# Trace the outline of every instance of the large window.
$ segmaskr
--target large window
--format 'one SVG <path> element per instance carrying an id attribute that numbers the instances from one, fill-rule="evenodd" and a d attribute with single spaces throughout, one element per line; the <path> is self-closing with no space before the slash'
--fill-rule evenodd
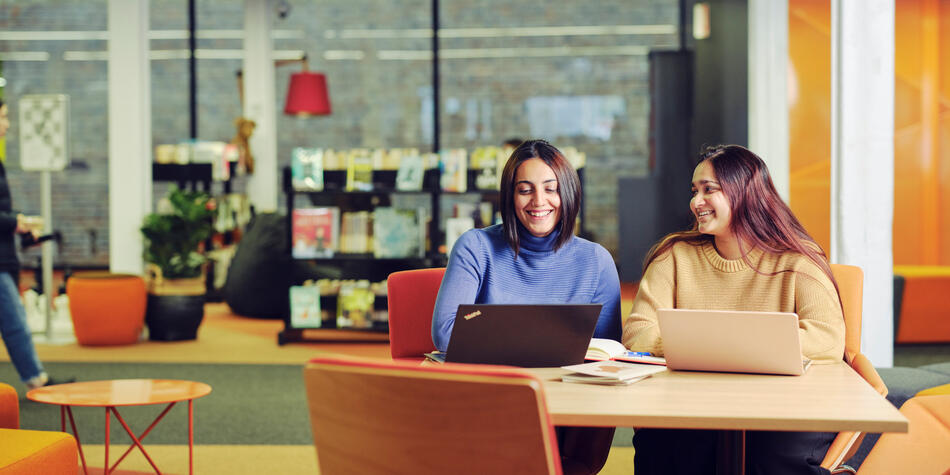
<path id="1" fill-rule="evenodd" d="M 544 138 L 561 147 L 572 146 L 586 153 L 584 228 L 609 249 L 617 252 L 617 178 L 647 173 L 649 98 L 647 53 L 652 50 L 678 48 L 678 0 L 609 0 L 594 2 L 556 1 L 448 0 L 439 1 L 438 62 L 433 61 L 433 2 L 429 0 L 333 0 L 310 2 L 273 1 L 287 15 L 274 14 L 272 28 L 275 59 L 291 59 L 307 53 L 310 69 L 326 73 L 334 112 L 329 116 L 301 119 L 278 114 L 278 162 L 287 165 L 293 147 L 416 147 L 427 152 L 435 146 L 472 148 L 483 145 L 498 145 L 508 137 Z M 54 175 L 54 224 L 66 237 L 57 257 L 58 264 L 101 265 L 108 263 L 108 190 L 107 1 L 74 2 L 39 0 L 20 5 L 0 5 L 0 55 L 14 127 L 7 141 L 7 166 L 17 208 L 39 213 L 38 175 L 19 171 L 16 101 L 27 93 L 63 93 L 71 96 L 72 167 Z M 234 120 L 242 114 L 235 74 L 242 66 L 244 3 L 228 0 L 196 0 L 197 139 L 227 141 L 235 135 Z M 153 144 L 174 143 L 191 138 L 187 1 L 154 0 L 150 1 Z M 289 76 L 300 68 L 299 63 L 276 68 L 276 108 L 282 110 Z M 156 184 L 155 193 L 163 194 L 166 184 Z M 434 81 L 434 63 L 438 66 L 438 82 Z M 438 96 L 438 114 L 432 109 Z"/>

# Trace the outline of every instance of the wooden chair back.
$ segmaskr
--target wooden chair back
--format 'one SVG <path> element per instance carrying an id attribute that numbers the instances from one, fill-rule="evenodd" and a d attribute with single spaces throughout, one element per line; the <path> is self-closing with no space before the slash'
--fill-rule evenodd
<path id="1" fill-rule="evenodd" d="M 389 275 L 387 282 L 389 322 L 390 350 L 393 359 L 411 358 L 421 360 L 424 354 L 435 350 L 431 335 L 431 324 L 435 303 L 444 273 L 446 268 L 430 268 L 395 272 Z"/>
<path id="2" fill-rule="evenodd" d="M 543 394 L 541 381 L 531 374 L 516 370 L 490 366 L 453 364 L 422 366 L 408 362 L 326 357 L 313 360 L 303 369 L 313 436 L 322 475 L 358 473 L 453 474 L 517 473 L 522 474 L 562 474 L 557 444 Z"/>

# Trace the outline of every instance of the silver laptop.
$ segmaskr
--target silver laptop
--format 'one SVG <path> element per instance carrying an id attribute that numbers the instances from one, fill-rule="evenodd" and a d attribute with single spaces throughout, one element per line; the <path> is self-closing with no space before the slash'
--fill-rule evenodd
<path id="1" fill-rule="evenodd" d="M 798 316 L 794 313 L 739 311 L 671 309 L 658 309 L 658 320 L 667 367 L 676 370 L 684 370 L 802 375 L 811 361 L 802 357 L 799 336 Z"/>
<path id="2" fill-rule="evenodd" d="M 525 367 L 555 367 L 583 363 L 585 355 L 602 308 L 602 304 L 460 304 L 445 356 L 445 362 L 511 365 Z"/>

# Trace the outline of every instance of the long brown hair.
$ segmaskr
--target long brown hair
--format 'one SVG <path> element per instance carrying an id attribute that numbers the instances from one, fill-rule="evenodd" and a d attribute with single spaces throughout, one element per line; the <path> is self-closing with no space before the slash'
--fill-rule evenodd
<path id="1" fill-rule="evenodd" d="M 558 249 L 573 237 L 575 222 L 580 209 L 581 189 L 581 182 L 575 169 L 559 150 L 544 140 L 529 140 L 522 143 L 513 151 L 504 168 L 500 183 L 500 204 L 504 235 L 507 242 L 517 256 L 520 246 L 518 231 L 519 221 L 515 211 L 514 200 L 516 171 L 523 162 L 535 158 L 540 159 L 552 169 L 556 177 L 561 204 L 560 209 L 560 221 L 557 226 L 559 233 L 554 243 L 554 250 Z"/>
<path id="2" fill-rule="evenodd" d="M 737 236 L 743 261 L 757 272 L 761 273 L 758 268 L 749 261 L 747 250 L 759 248 L 766 252 L 776 254 L 787 252 L 796 252 L 809 258 L 826 274 L 837 290 L 837 283 L 828 264 L 826 255 L 817 243 L 807 232 L 778 194 L 772 181 L 765 162 L 750 150 L 738 145 L 718 145 L 707 147 L 700 156 L 699 163 L 707 162 L 711 165 L 723 191 L 730 202 L 731 212 L 730 230 Z M 700 233 L 696 220 L 690 230 L 669 234 L 656 244 L 649 252 L 644 262 L 644 270 L 658 257 L 669 251 L 676 242 L 685 242 L 697 246 L 714 240 L 713 236 Z M 742 249 L 747 244 L 751 249 Z"/>

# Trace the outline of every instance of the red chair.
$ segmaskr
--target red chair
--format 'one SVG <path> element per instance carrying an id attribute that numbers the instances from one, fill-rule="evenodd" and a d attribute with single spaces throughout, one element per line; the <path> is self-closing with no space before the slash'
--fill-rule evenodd
<path id="1" fill-rule="evenodd" d="M 431 268 L 396 272 L 389 275 L 387 283 L 388 294 L 389 332 L 391 355 L 393 359 L 403 359 L 421 361 L 426 353 L 436 350 L 431 338 L 431 324 L 436 299 L 441 283 L 446 268 Z"/>
<path id="2" fill-rule="evenodd" d="M 522 474 L 562 474 L 561 463 L 550 416 L 547 410 L 541 380 L 526 372 L 497 366 L 452 364 L 426 366 L 404 361 L 361 360 L 349 357 L 324 357 L 312 360 L 303 370 L 313 437 L 321 474 L 420 474 L 424 473 L 469 474 L 515 473 Z"/>

